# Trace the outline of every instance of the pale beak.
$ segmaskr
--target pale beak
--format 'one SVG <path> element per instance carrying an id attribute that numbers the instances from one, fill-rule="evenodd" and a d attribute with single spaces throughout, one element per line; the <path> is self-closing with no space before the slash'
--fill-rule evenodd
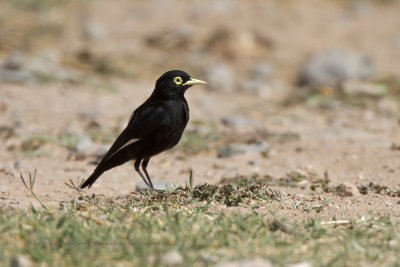
<path id="1" fill-rule="evenodd" d="M 199 84 L 207 84 L 207 82 L 200 80 L 191 78 L 191 79 L 187 81 L 187 82 L 182 85 L 184 86 L 189 86 Z"/>

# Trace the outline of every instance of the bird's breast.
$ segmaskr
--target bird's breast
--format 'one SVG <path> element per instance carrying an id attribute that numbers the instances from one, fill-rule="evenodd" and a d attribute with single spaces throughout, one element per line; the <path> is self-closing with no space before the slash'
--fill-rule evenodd
<path id="1" fill-rule="evenodd" d="M 186 102 L 175 103 L 167 106 L 166 110 L 165 119 L 163 122 L 163 126 L 161 131 L 157 132 L 155 138 L 155 142 L 159 145 L 157 145 L 160 149 L 165 150 L 171 148 L 177 144 L 181 138 L 181 137 L 188 122 L 189 118 L 189 111 L 187 106 Z"/>

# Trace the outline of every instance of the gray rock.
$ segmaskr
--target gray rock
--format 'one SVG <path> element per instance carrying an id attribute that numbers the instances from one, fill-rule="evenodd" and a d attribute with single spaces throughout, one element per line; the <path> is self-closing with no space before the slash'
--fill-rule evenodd
<path id="1" fill-rule="evenodd" d="M 354 184 L 347 182 L 343 182 L 343 183 L 336 187 L 336 192 L 339 196 L 344 197 L 348 197 L 359 196 L 361 195 L 358 189 Z"/>
<path id="2" fill-rule="evenodd" d="M 3 63 L 3 67 L 6 69 L 11 70 L 17 70 L 21 69 L 24 65 L 25 61 L 24 57 L 20 51 L 13 51 L 12 53 L 8 55 L 8 56 Z"/>
<path id="3" fill-rule="evenodd" d="M 91 110 L 87 110 L 79 112 L 78 115 L 79 119 L 83 120 L 92 121 L 96 121 L 99 116 L 99 111 L 96 109 L 89 109 Z"/>
<path id="4" fill-rule="evenodd" d="M 18 160 L 14 162 L 14 168 L 18 170 L 22 168 L 23 164 L 21 160 Z"/>
<path id="5" fill-rule="evenodd" d="M 231 126 L 238 126 L 249 125 L 253 125 L 251 126 L 257 125 L 257 122 L 248 118 L 240 116 L 226 116 L 222 118 L 221 117 L 221 121 L 224 125 Z"/>
<path id="6" fill-rule="evenodd" d="M 19 201 L 15 199 L 11 199 L 9 203 L 12 204 L 20 204 L 20 202 Z"/>
<path id="7" fill-rule="evenodd" d="M 240 82 L 238 86 L 239 90 L 245 91 L 248 92 L 254 92 L 260 90 L 263 86 L 262 82 L 255 80 L 250 79 L 248 80 L 244 80 Z"/>
<path id="8" fill-rule="evenodd" d="M 1 185 L 0 188 L 0 192 L 3 193 L 8 192 L 11 188 L 8 186 Z"/>
<path id="9" fill-rule="evenodd" d="M 272 65 L 266 62 L 260 62 L 256 64 L 251 68 L 251 78 L 258 81 L 269 81 L 271 78 L 274 70 Z"/>
<path id="10" fill-rule="evenodd" d="M 60 58 L 57 51 L 49 49 L 42 51 L 35 55 L 29 63 L 26 68 L 31 75 L 34 81 L 46 81 L 53 80 L 72 81 L 76 81 L 80 79 L 80 78 L 77 72 L 71 69 L 60 66 Z"/>
<path id="11" fill-rule="evenodd" d="M 154 181 L 152 180 L 153 185 L 155 190 L 159 190 L 161 191 L 173 189 L 177 188 L 177 186 L 173 183 L 169 181 Z M 136 185 L 136 191 L 143 191 L 151 189 L 143 182 L 141 182 Z"/>
<path id="12" fill-rule="evenodd" d="M 80 138 L 79 142 L 76 144 L 75 149 L 78 155 L 88 155 L 90 154 L 92 149 L 94 146 L 94 144 L 90 137 L 85 135 L 82 135 Z"/>
<path id="13" fill-rule="evenodd" d="M 400 104 L 398 101 L 388 97 L 386 97 L 379 100 L 378 105 L 378 109 L 379 111 L 391 114 L 396 114 L 398 113 L 400 108 Z"/>
<path id="14" fill-rule="evenodd" d="M 370 3 L 362 1 L 357 1 L 353 3 L 351 3 L 350 10 L 354 14 L 350 14 L 352 15 L 352 19 L 354 18 L 353 15 L 356 14 L 354 15 L 364 16 L 370 14 L 374 9 L 372 3 Z"/>
<path id="15" fill-rule="evenodd" d="M 372 60 L 366 56 L 354 52 L 337 49 L 330 49 L 315 53 L 309 58 L 301 68 L 300 73 L 299 81 L 301 85 L 308 85 L 314 87 L 330 86 L 335 87 L 342 85 L 343 82 L 350 80 L 364 80 L 374 76 L 375 70 Z"/>
<path id="16" fill-rule="evenodd" d="M 263 143 L 255 144 L 232 144 L 224 146 L 218 150 L 218 157 L 222 157 L 222 158 L 226 157 L 230 157 L 234 155 L 247 153 L 254 152 L 264 153 L 269 152 L 270 148 L 269 144 L 262 142 Z"/>
<path id="17" fill-rule="evenodd" d="M 28 267 L 32 266 L 32 263 L 30 259 L 26 256 L 22 254 L 18 254 L 14 256 L 11 261 L 10 267 Z"/>
<path id="18" fill-rule="evenodd" d="M 164 254 L 161 258 L 161 265 L 164 266 L 174 266 L 181 265 L 183 261 L 183 259 L 181 255 L 177 250 L 173 249 Z"/>
<path id="19" fill-rule="evenodd" d="M 312 264 L 308 262 L 301 262 L 300 263 L 290 264 L 286 266 L 288 267 L 312 267 Z"/>
<path id="20" fill-rule="evenodd" d="M 30 74 L 25 68 L 26 66 L 26 61 L 24 57 L 20 51 L 14 51 L 5 58 L 0 65 L 0 80 L 11 82 L 18 82 L 27 83 L 33 81 L 33 77 Z"/>
<path id="21" fill-rule="evenodd" d="M 234 261 L 230 261 L 222 262 L 217 265 L 217 267 L 273 267 L 273 264 L 269 261 L 265 259 L 255 258 L 257 259 L 249 259 Z"/>
<path id="22" fill-rule="evenodd" d="M 188 48 L 191 44 L 195 31 L 191 26 L 185 25 L 169 30 L 164 30 L 159 32 L 151 33 L 147 38 L 147 45 L 169 49 L 174 48 Z"/>
<path id="23" fill-rule="evenodd" d="M 82 32 L 85 37 L 92 40 L 97 40 L 101 39 L 105 36 L 104 29 L 95 21 L 91 19 L 86 19 L 88 20 L 85 20 L 82 26 Z"/>
<path id="24" fill-rule="evenodd" d="M 28 83 L 36 82 L 40 81 L 57 80 L 78 81 L 80 77 L 77 72 L 70 69 L 61 67 L 60 64 L 58 54 L 55 50 L 44 50 L 28 60 L 19 52 L 13 52 L 5 59 L 0 64 L 0 80 L 11 82 Z"/>
<path id="25" fill-rule="evenodd" d="M 103 158 L 110 148 L 112 146 L 108 145 L 103 145 L 99 146 L 94 155 L 97 157 L 95 158 L 101 159 Z"/>
<path id="26" fill-rule="evenodd" d="M 227 65 L 223 63 L 218 63 L 207 68 L 205 72 L 205 80 L 206 80 L 208 84 L 207 88 L 218 91 L 225 92 L 232 92 L 234 88 L 234 74 L 232 69 Z"/>

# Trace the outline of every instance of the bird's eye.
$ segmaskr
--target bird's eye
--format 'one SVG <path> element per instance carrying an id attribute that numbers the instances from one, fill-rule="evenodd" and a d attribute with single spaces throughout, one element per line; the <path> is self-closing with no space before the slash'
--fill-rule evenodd
<path id="1" fill-rule="evenodd" d="M 181 85 L 183 81 L 181 77 L 175 77 L 174 79 L 174 83 L 178 85 Z"/>

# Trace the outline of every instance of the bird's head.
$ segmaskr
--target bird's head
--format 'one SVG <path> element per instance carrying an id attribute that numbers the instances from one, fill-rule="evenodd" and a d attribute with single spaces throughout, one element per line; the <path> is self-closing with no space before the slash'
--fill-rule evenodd
<path id="1" fill-rule="evenodd" d="M 200 84 L 207 84 L 206 82 L 199 80 L 191 78 L 190 75 L 183 71 L 177 70 L 174 70 L 164 73 L 156 82 L 155 88 L 154 92 L 165 97 L 183 96 L 186 90 L 193 85 Z"/>

